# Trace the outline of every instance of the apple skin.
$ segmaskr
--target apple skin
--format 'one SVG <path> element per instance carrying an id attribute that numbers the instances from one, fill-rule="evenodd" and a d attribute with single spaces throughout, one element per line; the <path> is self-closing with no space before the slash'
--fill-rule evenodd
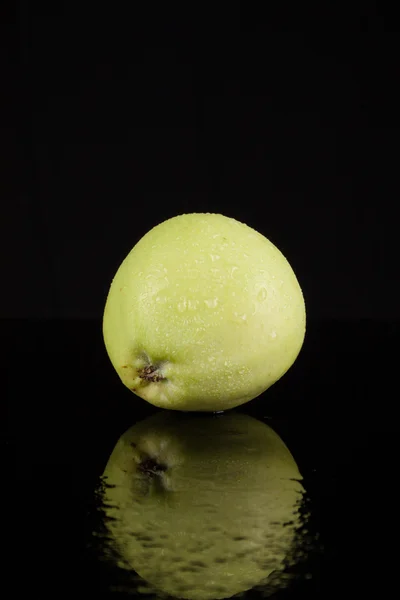
<path id="1" fill-rule="evenodd" d="M 176 216 L 156 226 L 140 239 L 121 264 L 110 286 L 103 317 L 103 336 L 108 355 L 122 382 L 134 393 L 157 407 L 186 411 L 223 411 L 243 404 L 258 396 L 278 380 L 292 365 L 300 352 L 305 336 L 306 313 L 302 290 L 290 265 L 281 252 L 264 236 L 237 220 L 218 214 L 193 213 Z"/>
<path id="2" fill-rule="evenodd" d="M 282 574 L 285 563 L 295 544 L 295 530 L 302 523 L 299 511 L 304 492 L 298 468 L 290 452 L 280 437 L 267 425 L 249 416 L 232 411 L 221 415 L 198 414 L 162 411 L 129 428 L 119 439 L 104 470 L 105 488 L 103 502 L 108 538 L 105 548 L 111 548 L 116 564 L 131 574 L 131 592 L 151 586 L 146 593 L 163 591 L 175 597 L 199 600 L 226 598 L 255 586 L 264 590 L 269 589 L 271 572 L 278 587 L 287 585 L 288 581 Z"/>

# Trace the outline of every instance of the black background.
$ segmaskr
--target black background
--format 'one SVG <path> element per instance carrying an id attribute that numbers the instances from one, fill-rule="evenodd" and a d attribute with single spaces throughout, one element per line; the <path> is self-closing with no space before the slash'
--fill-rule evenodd
<path id="1" fill-rule="evenodd" d="M 398 198 L 398 32 L 389 15 L 371 3 L 266 4 L 265 10 L 240 2 L 177 6 L 132 3 L 130 10 L 119 5 L 84 7 L 80 2 L 45 4 L 19 1 L 1 21 L 3 71 L 0 155 L 0 191 L 2 199 L 0 250 L 2 285 L 0 297 L 1 375 L 4 391 L 2 439 L 6 463 L 6 499 L 11 501 L 9 567 L 16 595 L 25 586 L 50 596 L 72 590 L 103 594 L 102 569 L 85 552 L 92 511 L 94 486 L 120 433 L 152 410 L 122 387 L 106 356 L 101 336 L 101 317 L 110 281 L 123 258 L 140 237 L 160 221 L 183 212 L 220 212 L 248 223 L 272 240 L 288 257 L 302 286 L 307 304 L 308 326 L 305 344 L 296 364 L 271 390 L 244 407 L 244 411 L 268 422 L 281 434 L 305 475 L 313 509 L 312 533 L 320 531 L 326 549 L 308 565 L 314 577 L 296 592 L 320 598 L 374 586 L 379 593 L 391 580 L 390 555 L 384 532 L 391 532 L 398 431 L 396 419 L 399 309 L 396 203 Z"/>

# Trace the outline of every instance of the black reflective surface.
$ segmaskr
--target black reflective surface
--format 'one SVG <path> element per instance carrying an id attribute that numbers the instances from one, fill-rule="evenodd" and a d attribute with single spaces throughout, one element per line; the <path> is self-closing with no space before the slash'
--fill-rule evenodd
<path id="1" fill-rule="evenodd" d="M 141 401 L 122 386 L 109 362 L 103 346 L 100 321 L 9 321 L 1 323 L 2 428 L 4 521 L 8 536 L 6 578 L 10 578 L 13 594 L 36 591 L 42 595 L 83 594 L 87 597 L 167 597 L 168 592 L 183 597 L 228 597 L 237 592 L 243 597 L 335 597 L 339 594 L 390 589 L 395 572 L 395 534 L 398 425 L 396 420 L 399 325 L 385 322 L 309 322 L 304 348 L 292 369 L 260 398 L 222 416 L 167 415 Z M 284 447 L 291 460 L 281 462 L 280 453 Z M 262 458 L 259 444 L 273 448 Z M 122 453 L 118 452 L 124 439 L 130 441 Z M 289 464 L 289 471 L 281 472 L 282 464 Z M 299 502 L 294 504 L 292 493 L 298 494 Z"/>

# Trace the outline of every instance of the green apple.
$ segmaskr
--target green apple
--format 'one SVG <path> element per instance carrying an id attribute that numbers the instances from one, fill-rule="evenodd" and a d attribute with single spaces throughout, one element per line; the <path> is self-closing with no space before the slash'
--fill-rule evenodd
<path id="1" fill-rule="evenodd" d="M 201 599 L 226 598 L 257 585 L 261 589 L 268 589 L 272 573 L 278 585 L 286 585 L 283 573 L 287 556 L 295 556 L 296 530 L 302 522 L 299 510 L 304 493 L 298 468 L 290 452 L 280 437 L 267 425 L 249 416 L 230 412 L 220 415 L 182 413 L 171 411 L 162 411 L 129 428 L 117 442 L 104 471 L 104 506 L 108 536 L 106 547 L 110 548 L 119 567 L 131 574 L 132 591 L 143 590 L 152 593 L 163 592 L 180 598 Z"/>
<path id="2" fill-rule="evenodd" d="M 187 411 L 223 411 L 240 405 L 258 396 L 279 379 L 291 366 L 299 354 L 305 335 L 305 304 L 299 283 L 289 263 L 279 250 L 265 237 L 246 225 L 224 215 L 195 213 L 176 216 L 156 226 L 140 239 L 121 264 L 110 286 L 103 317 L 104 342 L 110 359 L 123 383 L 136 394 L 157 407 Z"/>

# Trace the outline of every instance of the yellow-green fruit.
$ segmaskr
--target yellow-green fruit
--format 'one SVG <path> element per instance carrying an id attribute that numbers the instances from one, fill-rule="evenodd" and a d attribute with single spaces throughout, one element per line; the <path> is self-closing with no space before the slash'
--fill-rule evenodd
<path id="1" fill-rule="evenodd" d="M 299 510 L 304 492 L 298 467 L 284 442 L 269 426 L 251 417 L 230 412 L 220 416 L 186 414 L 170 411 L 163 411 L 129 428 L 117 442 L 104 471 L 105 483 L 104 509 L 107 520 L 109 544 L 114 548 L 119 566 L 143 578 L 132 577 L 132 594 L 141 590 L 155 598 L 161 590 L 175 597 L 202 600 L 226 598 L 258 585 L 264 592 L 271 583 L 272 572 L 277 586 L 286 584 L 282 573 L 286 563 L 296 556 L 296 531 L 302 524 Z M 145 582 L 153 587 L 147 590 Z"/>
<path id="2" fill-rule="evenodd" d="M 183 411 L 221 411 L 240 405 L 258 396 L 279 379 L 291 366 L 297 357 L 303 343 L 305 332 L 305 306 L 301 288 L 289 263 L 279 250 L 265 237 L 246 225 L 224 215 L 195 213 L 176 216 L 154 227 L 137 243 L 119 267 L 110 287 L 103 318 L 103 335 L 108 355 L 123 383 L 136 394 L 155 406 Z"/>

